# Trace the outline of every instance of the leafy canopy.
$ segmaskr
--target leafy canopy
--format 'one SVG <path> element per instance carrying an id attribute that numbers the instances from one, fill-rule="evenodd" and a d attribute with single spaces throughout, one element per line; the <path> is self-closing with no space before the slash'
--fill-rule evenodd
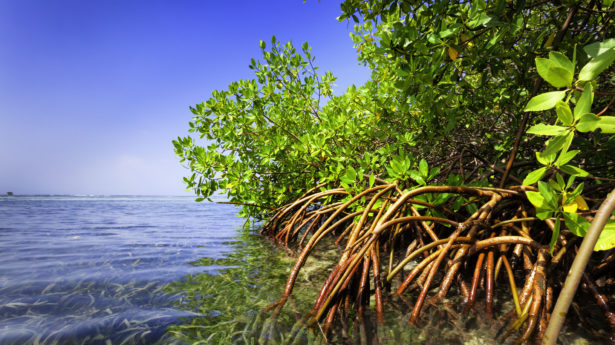
<path id="1" fill-rule="evenodd" d="M 249 67 L 254 71 L 255 78 L 231 83 L 226 89 L 214 91 L 211 98 L 191 108 L 194 115 L 189 131 L 196 136 L 180 137 L 174 141 L 175 151 L 193 173 L 184 180 L 202 201 L 218 191 L 225 193 L 232 202 L 243 204 L 242 215 L 259 218 L 270 216 L 275 208 L 289 202 L 318 185 L 342 186 L 351 194 L 380 180 L 395 182 L 403 189 L 429 184 L 498 185 L 505 169 L 511 172 L 506 184 L 530 184 L 555 178 L 557 173 L 577 177 L 567 188 L 576 190 L 583 181 L 586 190 L 602 183 L 599 179 L 580 181 L 586 177 L 614 176 L 613 156 L 608 154 L 615 151 L 611 114 L 596 114 L 608 105 L 613 92 L 615 49 L 615 29 L 604 9 L 611 7 L 611 1 L 439 1 L 348 0 L 341 3 L 340 21 L 354 21 L 356 26 L 351 36 L 358 53 L 358 60 L 373 70 L 371 79 L 363 85 L 349 88 L 343 95 L 333 95 L 331 87 L 336 78 L 329 72 L 320 73 L 307 42 L 298 49 L 291 43 L 261 42 L 262 60 L 252 59 Z M 505 167 L 512 150 L 515 164 Z M 581 223 L 576 217 L 565 224 Z M 536 156 L 547 139 L 546 149 Z"/>

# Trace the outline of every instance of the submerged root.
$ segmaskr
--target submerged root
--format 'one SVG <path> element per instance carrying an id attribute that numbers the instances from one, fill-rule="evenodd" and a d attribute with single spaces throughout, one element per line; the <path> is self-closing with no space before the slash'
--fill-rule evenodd
<path id="1" fill-rule="evenodd" d="M 338 261 L 323 283 L 306 324 L 328 337 L 336 319 L 354 314 L 361 322 L 371 299 L 375 302 L 376 323 L 382 323 L 385 318 L 384 304 L 396 297 L 406 301 L 411 309 L 408 323 L 417 324 L 423 310 L 442 303 L 452 290 L 464 297 L 463 311 L 484 313 L 488 322 L 494 321 L 502 340 L 515 335 L 515 343 L 538 342 L 550 317 L 555 291 L 559 291 L 570 263 L 574 257 L 574 237 L 563 231 L 551 256 L 548 244 L 552 234 L 553 220 L 542 221 L 528 215 L 533 209 L 526 199 L 523 187 L 508 189 L 448 186 L 430 186 L 418 188 L 404 193 L 395 184 L 381 184 L 351 196 L 343 188 L 315 191 L 282 208 L 260 231 L 298 254 L 281 299 L 272 307 L 274 315 L 280 312 L 292 292 L 299 273 L 309 256 L 323 243 L 333 244 L 322 240 L 330 236 L 339 248 Z M 597 291 L 595 281 L 613 279 L 609 276 L 615 256 L 608 255 L 589 270 L 584 285 L 595 299 L 613 327 L 615 322 L 606 297 Z M 512 304 L 512 310 L 502 309 Z"/>

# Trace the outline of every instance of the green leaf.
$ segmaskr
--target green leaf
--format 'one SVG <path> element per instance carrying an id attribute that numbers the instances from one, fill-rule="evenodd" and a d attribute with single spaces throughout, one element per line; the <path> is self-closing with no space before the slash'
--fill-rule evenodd
<path id="1" fill-rule="evenodd" d="M 606 40 L 602 42 L 596 42 L 588 45 L 583 48 L 586 53 L 591 57 L 594 58 L 612 48 L 615 48 L 615 38 L 611 38 Z"/>
<path id="2" fill-rule="evenodd" d="M 532 134 L 550 136 L 554 136 L 559 135 L 567 131 L 566 127 L 552 125 L 542 124 L 544 123 L 540 123 L 538 124 L 533 126 L 527 130 L 527 134 Z"/>
<path id="3" fill-rule="evenodd" d="M 485 13 L 486 12 L 481 12 L 477 17 L 468 23 L 469 28 L 475 28 L 479 26 L 488 24 L 493 18 Z"/>
<path id="4" fill-rule="evenodd" d="M 352 195 L 353 192 L 351 188 L 348 183 L 346 183 L 342 181 L 340 184 L 345 190 L 348 194 L 348 195 Z"/>
<path id="5" fill-rule="evenodd" d="M 540 194 L 543 196 L 545 202 L 543 206 L 544 208 L 556 211 L 558 206 L 557 203 L 557 196 L 555 192 L 549 185 L 549 184 L 542 181 L 538 181 L 538 186 Z"/>
<path id="6" fill-rule="evenodd" d="M 551 109 L 555 107 L 556 103 L 564 98 L 566 94 L 566 91 L 553 91 L 538 95 L 532 98 L 528 103 L 524 110 L 525 111 L 539 111 Z"/>
<path id="7" fill-rule="evenodd" d="M 440 168 L 434 168 L 429 170 L 429 177 L 428 175 L 427 180 L 430 180 L 437 176 L 439 172 L 440 174 Z"/>
<path id="8" fill-rule="evenodd" d="M 542 152 L 536 152 L 535 154 L 538 161 L 543 165 L 549 165 L 555 161 L 556 155 L 557 154 L 544 155 L 544 153 Z"/>
<path id="9" fill-rule="evenodd" d="M 559 192 L 560 191 L 563 191 L 565 187 L 565 183 L 562 176 L 558 173 L 555 174 Z"/>
<path id="10" fill-rule="evenodd" d="M 597 126 L 601 129 L 602 133 L 607 133 L 612 134 L 610 133 L 615 133 L 615 117 L 613 116 L 601 116 L 598 121 Z"/>
<path id="11" fill-rule="evenodd" d="M 547 170 L 547 167 L 543 167 L 529 173 L 523 181 L 523 185 L 531 185 L 535 183 L 541 179 L 545 174 Z"/>
<path id="12" fill-rule="evenodd" d="M 540 219 L 541 220 L 545 220 L 549 218 L 553 215 L 553 211 L 549 209 L 543 208 L 538 208 L 536 211 L 536 217 Z"/>
<path id="13" fill-rule="evenodd" d="M 593 88 L 591 83 L 586 83 L 584 90 L 578 100 L 574 110 L 574 117 L 576 121 L 583 115 L 587 113 L 591 113 L 591 108 L 593 101 L 594 96 L 593 92 Z"/>
<path id="14" fill-rule="evenodd" d="M 356 180 L 357 174 L 356 170 L 351 166 L 350 165 L 347 169 L 346 174 L 347 177 L 354 182 Z"/>
<path id="15" fill-rule="evenodd" d="M 549 186 L 555 190 L 561 193 L 562 189 L 558 184 L 557 182 L 551 179 L 548 182 Z"/>
<path id="16" fill-rule="evenodd" d="M 561 149 L 560 154 L 567 152 L 571 145 L 574 138 L 575 131 L 572 129 L 568 132 L 568 135 L 566 136 L 564 144 Z"/>
<path id="17" fill-rule="evenodd" d="M 266 47 L 266 43 L 262 40 L 261 39 L 259 44 L 261 49 L 265 49 Z"/>
<path id="18" fill-rule="evenodd" d="M 545 201 L 543 196 L 538 192 L 530 191 L 526 191 L 526 195 L 529 201 L 537 208 L 543 208 L 545 204 Z"/>
<path id="19" fill-rule="evenodd" d="M 430 33 L 427 37 L 428 42 L 434 44 L 439 44 L 441 42 L 439 38 L 436 34 Z"/>
<path id="20" fill-rule="evenodd" d="M 427 183 L 419 173 L 419 172 L 415 170 L 411 170 L 407 172 L 409 173 L 407 174 L 411 177 L 410 178 L 417 182 L 420 185 L 424 185 Z"/>
<path id="21" fill-rule="evenodd" d="M 369 186 L 370 188 L 373 187 L 375 181 L 375 177 L 374 174 L 370 174 L 369 179 Z"/>
<path id="22" fill-rule="evenodd" d="M 578 150 L 573 150 L 561 154 L 557 160 L 556 163 L 557 167 L 558 166 L 564 165 L 574 158 L 580 151 Z"/>
<path id="23" fill-rule="evenodd" d="M 574 73 L 561 66 L 556 62 L 549 59 L 541 58 L 536 58 L 536 65 L 537 71 L 542 78 L 546 81 L 553 86 L 557 88 L 561 87 L 568 86 L 572 83 Z"/>
<path id="24" fill-rule="evenodd" d="M 549 60 L 550 60 L 556 63 L 561 67 L 564 68 L 572 75 L 574 74 L 574 66 L 573 62 L 568 59 L 565 55 L 559 52 L 555 52 L 553 51 L 549 53 Z"/>
<path id="25" fill-rule="evenodd" d="M 421 160 L 419 163 L 419 171 L 422 177 L 426 180 L 429 175 L 429 171 L 427 162 L 423 159 L 421 159 Z"/>
<path id="26" fill-rule="evenodd" d="M 564 173 L 574 176 L 585 177 L 590 175 L 588 172 L 578 167 L 570 165 L 563 165 L 559 167 Z"/>
<path id="27" fill-rule="evenodd" d="M 608 250 L 615 247 L 615 221 L 609 220 L 605 225 L 594 248 L 595 251 Z"/>
<path id="28" fill-rule="evenodd" d="M 544 155 L 548 155 L 553 154 L 557 152 L 563 148 L 565 148 L 574 135 L 572 131 L 568 131 L 563 134 L 558 135 L 552 138 L 548 141 L 546 149 L 543 152 Z"/>
<path id="29" fill-rule="evenodd" d="M 459 26 L 454 26 L 441 31 L 438 33 L 439 37 L 444 38 L 449 36 L 457 32 L 459 28 Z"/>
<path id="30" fill-rule="evenodd" d="M 345 184 L 349 185 L 354 183 L 355 182 L 354 180 L 349 178 L 347 175 L 344 175 L 340 177 L 340 179 L 342 184 Z"/>
<path id="31" fill-rule="evenodd" d="M 581 116 L 578 123 L 577 122 L 576 128 L 578 131 L 583 133 L 593 131 L 598 127 L 599 117 L 593 114 L 589 113 L 588 113 Z"/>
<path id="32" fill-rule="evenodd" d="M 578 77 L 579 81 L 586 81 L 595 79 L 599 74 L 612 64 L 615 59 L 615 48 L 611 48 L 601 53 L 588 62 L 581 70 Z"/>
<path id="33" fill-rule="evenodd" d="M 573 115 L 571 110 L 568 104 L 562 101 L 558 101 L 555 107 L 558 118 L 562 123 L 565 126 L 570 126 L 573 122 Z"/>
<path id="34" fill-rule="evenodd" d="M 551 255 L 553 255 L 553 251 L 560 233 L 561 222 L 559 217 L 558 216 L 555 220 L 555 224 L 554 228 L 550 242 L 550 251 Z"/>
<path id="35" fill-rule="evenodd" d="M 584 187 L 584 183 L 582 182 L 570 193 L 568 193 L 569 198 L 575 198 L 580 195 Z M 573 180 L 576 177 L 571 175 L 567 187 L 568 189 L 571 184 L 572 184 L 571 179 Z"/>

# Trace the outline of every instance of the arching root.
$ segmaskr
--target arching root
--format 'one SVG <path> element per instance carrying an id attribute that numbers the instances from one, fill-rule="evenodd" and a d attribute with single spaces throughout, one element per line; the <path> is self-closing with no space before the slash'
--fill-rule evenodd
<path id="1" fill-rule="evenodd" d="M 273 307 L 274 315 L 280 312 L 292 292 L 299 273 L 310 254 L 331 237 L 340 248 L 338 262 L 323 283 L 307 325 L 320 327 L 325 337 L 332 330 L 336 317 L 341 317 L 353 309 L 361 320 L 373 294 L 377 323 L 383 323 L 387 296 L 399 296 L 411 304 L 410 324 L 416 324 L 423 309 L 441 302 L 453 290 L 465 297 L 465 311 L 483 310 L 489 321 L 497 321 L 501 326 L 500 335 L 502 339 L 517 334 L 515 343 L 538 342 L 550 316 L 554 291 L 558 291 L 563 281 L 567 266 L 574 256 L 570 246 L 572 236 L 563 231 L 551 257 L 548 247 L 553 225 L 553 220 L 542 221 L 529 215 L 534 211 L 527 201 L 522 187 L 508 189 L 452 186 L 429 186 L 403 192 L 393 184 L 381 184 L 351 196 L 342 188 L 315 190 L 279 210 L 260 231 L 286 247 L 298 251 L 298 257 L 289 277 L 284 293 Z M 615 256 L 611 255 L 591 269 L 585 279 L 585 285 L 602 309 L 613 328 L 615 322 L 606 297 L 597 291 L 595 280 L 611 274 Z M 503 308 L 507 301 L 512 301 L 513 309 L 498 318 L 495 313 Z M 484 306 L 477 303 L 483 295 Z M 503 266 L 505 274 L 499 277 Z"/>

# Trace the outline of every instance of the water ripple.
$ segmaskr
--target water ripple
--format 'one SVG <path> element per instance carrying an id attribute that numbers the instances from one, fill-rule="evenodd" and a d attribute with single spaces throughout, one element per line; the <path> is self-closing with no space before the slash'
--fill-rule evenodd
<path id="1" fill-rule="evenodd" d="M 230 250 L 231 242 L 243 221 L 235 216 L 237 209 L 229 205 L 195 203 L 192 198 L 174 197 L 105 197 L 34 196 L 30 197 L 0 197 L 0 254 L 0 345 L 19 344 L 173 344 L 178 342 L 163 333 L 169 325 L 192 314 L 173 308 L 173 302 L 179 297 L 165 291 L 166 285 L 187 275 L 210 271 L 215 272 L 219 267 L 205 267 L 188 264 L 202 257 L 220 258 Z"/>

